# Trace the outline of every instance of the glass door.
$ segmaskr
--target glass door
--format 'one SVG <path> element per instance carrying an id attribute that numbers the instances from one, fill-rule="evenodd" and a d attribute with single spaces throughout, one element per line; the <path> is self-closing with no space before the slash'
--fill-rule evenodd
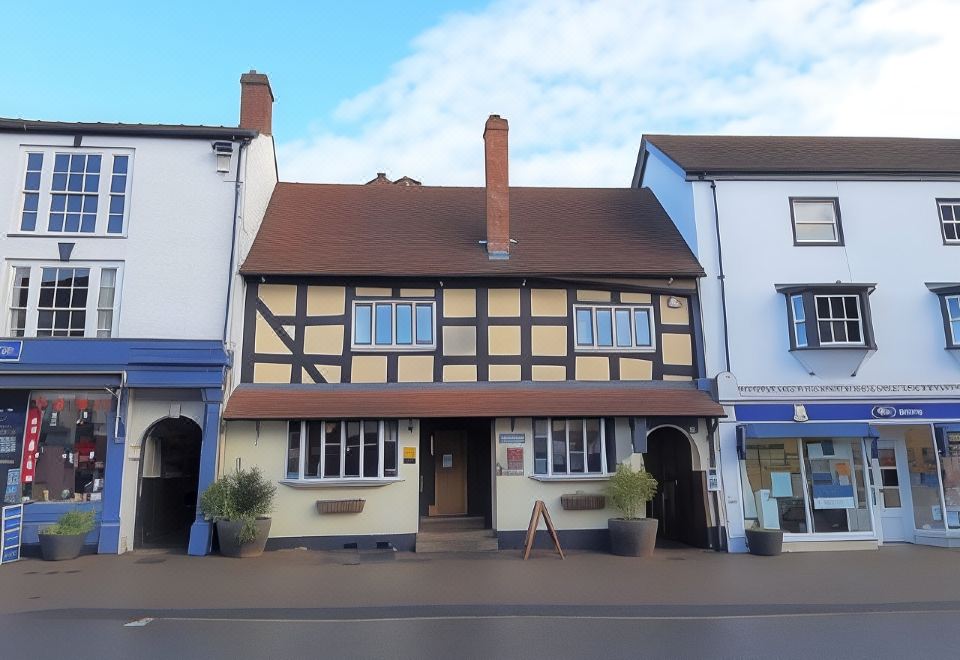
<path id="1" fill-rule="evenodd" d="M 901 490 L 901 469 L 905 462 L 903 443 L 899 440 L 878 440 L 877 455 L 872 461 L 872 476 L 877 517 L 879 524 L 880 539 L 884 542 L 908 541 L 909 520 L 904 520 L 907 510 Z"/>

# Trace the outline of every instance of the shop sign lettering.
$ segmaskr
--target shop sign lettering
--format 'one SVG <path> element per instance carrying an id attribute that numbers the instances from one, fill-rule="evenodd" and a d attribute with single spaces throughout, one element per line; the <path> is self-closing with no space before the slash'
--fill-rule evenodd
<path id="1" fill-rule="evenodd" d="M 22 348 L 22 341 L 0 341 L 0 361 L 10 361 L 15 362 L 20 360 Z"/>

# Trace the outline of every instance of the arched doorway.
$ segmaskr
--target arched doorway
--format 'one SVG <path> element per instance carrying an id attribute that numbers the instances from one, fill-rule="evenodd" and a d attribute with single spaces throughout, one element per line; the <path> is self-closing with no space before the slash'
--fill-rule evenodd
<path id="1" fill-rule="evenodd" d="M 691 442 L 683 432 L 673 427 L 661 427 L 650 432 L 647 438 L 647 451 L 644 455 L 644 466 L 659 483 L 657 494 L 650 504 L 648 515 L 659 520 L 658 538 L 704 548 L 709 547 L 706 513 L 705 488 L 703 472 L 693 470 Z"/>
<path id="2" fill-rule="evenodd" d="M 196 511 L 202 431 L 197 423 L 186 417 L 163 419 L 152 426 L 145 436 L 142 448 L 134 547 L 139 548 L 187 548 L 190 528 L 196 517 Z"/>

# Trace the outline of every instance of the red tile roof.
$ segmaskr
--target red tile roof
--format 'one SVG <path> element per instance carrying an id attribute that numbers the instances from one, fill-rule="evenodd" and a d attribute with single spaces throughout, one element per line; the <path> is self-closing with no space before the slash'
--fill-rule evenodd
<path id="1" fill-rule="evenodd" d="M 240 272 L 247 274 L 375 276 L 617 275 L 624 276 L 702 276 L 703 270 L 651 191 L 644 189 L 510 188 L 510 236 L 517 240 L 509 260 L 489 260 L 480 241 L 485 239 L 485 188 L 413 186 L 380 186 L 279 183 L 274 191 L 262 225 Z"/>
<path id="2" fill-rule="evenodd" d="M 586 383 L 582 382 L 542 383 L 466 383 L 355 385 L 240 385 L 229 398 L 224 415 L 225 419 L 239 420 L 244 419 L 403 418 L 560 416 L 673 416 L 724 417 L 724 411 L 707 393 L 681 383 Z"/>

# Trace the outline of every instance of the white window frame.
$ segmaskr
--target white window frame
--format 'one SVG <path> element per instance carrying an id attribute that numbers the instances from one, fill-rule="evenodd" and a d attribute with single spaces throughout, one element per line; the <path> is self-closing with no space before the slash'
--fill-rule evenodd
<path id="1" fill-rule="evenodd" d="M 959 308 L 960 306 L 960 295 L 948 295 L 944 297 L 944 302 L 947 325 L 952 340 L 951 342 L 951 346 L 960 346 L 960 332 L 954 332 L 954 323 L 960 323 L 960 316 L 952 316 L 950 309 L 950 302 L 955 301 Z"/>
<path id="2" fill-rule="evenodd" d="M 954 199 L 944 199 L 942 200 L 937 200 L 941 233 L 943 239 L 945 244 L 952 245 L 960 244 L 960 200 Z M 953 220 L 946 220 L 944 217 L 943 209 L 948 206 L 952 208 L 953 216 Z M 948 224 L 954 227 L 957 238 L 948 238 L 945 229 Z"/>
<path id="3" fill-rule="evenodd" d="M 534 419 L 533 435 L 535 440 L 539 437 L 536 433 L 536 421 L 545 419 L 547 428 L 547 473 L 536 473 L 536 466 L 534 465 L 534 477 L 555 477 L 576 479 L 577 478 L 593 478 L 609 476 L 609 468 L 607 459 L 606 419 L 601 417 L 562 418 L 565 422 L 565 432 L 566 460 L 567 472 L 554 472 L 553 465 L 553 421 L 561 418 L 539 417 Z M 594 419 L 599 422 L 601 446 L 601 472 L 588 472 L 586 424 L 587 419 Z M 569 471 L 570 463 L 570 421 L 581 421 L 584 444 L 584 472 L 573 472 Z M 536 461 L 535 445 L 534 447 L 534 461 Z"/>
<path id="4" fill-rule="evenodd" d="M 802 294 L 791 294 L 790 301 L 792 312 L 792 321 L 795 345 L 799 348 L 807 348 L 809 345 L 809 329 L 806 323 L 806 318 Z M 804 333 L 804 340 L 801 344 L 799 330 L 802 326 Z"/>
<path id="5" fill-rule="evenodd" d="M 287 471 L 289 460 L 284 460 L 283 471 L 283 481 L 306 483 L 342 483 L 398 481 L 401 463 L 400 454 L 399 420 L 351 419 L 326 419 L 322 420 L 288 420 L 285 453 L 289 451 L 291 425 L 299 424 L 299 459 L 298 474 L 291 477 Z M 308 426 L 312 423 L 325 428 L 326 423 L 336 423 L 340 425 L 340 474 L 336 477 L 325 477 L 326 449 L 326 432 L 323 433 L 320 448 L 320 462 L 317 476 L 306 476 L 308 444 Z M 378 431 L 378 470 L 376 476 L 364 476 L 363 425 L 368 422 L 376 422 Z M 359 461 L 359 476 L 344 476 L 346 452 L 347 425 L 351 422 L 361 423 L 361 439 Z M 384 453 L 387 421 L 397 424 L 396 453 L 396 475 L 385 475 L 384 470 L 385 457 Z"/>
<path id="6" fill-rule="evenodd" d="M 353 301 L 351 312 L 351 347 L 353 351 L 388 352 L 430 352 L 435 350 L 437 345 L 437 324 L 436 301 L 429 299 L 404 298 L 402 299 L 361 299 Z M 391 344 L 376 344 L 376 311 L 377 305 L 391 305 Z M 410 305 L 412 309 L 411 314 L 411 333 L 412 344 L 397 344 L 397 305 Z M 428 305 L 431 310 L 431 337 L 432 341 L 428 344 L 424 343 L 417 343 L 417 305 Z M 369 344 L 361 344 L 357 342 L 357 306 L 371 306 L 371 331 Z"/>
<path id="7" fill-rule="evenodd" d="M 99 299 L 102 274 L 105 269 L 116 269 L 116 274 L 112 323 L 110 329 L 110 337 L 116 337 L 118 333 L 124 265 L 122 262 L 101 262 L 81 261 L 59 262 L 12 260 L 4 263 L 4 314 L 0 328 L 3 332 L 3 336 L 11 336 L 12 332 L 11 322 L 12 312 L 14 276 L 16 268 L 30 268 L 30 282 L 28 290 L 27 317 L 23 338 L 37 338 L 38 310 L 42 268 L 74 269 L 81 268 L 90 269 L 90 279 L 88 287 L 84 333 L 83 338 L 98 338 Z M 70 339 L 78 339 L 81 337 L 66 337 Z"/>
<path id="8" fill-rule="evenodd" d="M 839 203 L 837 198 L 811 198 L 790 197 L 792 230 L 795 244 L 800 245 L 843 245 L 843 237 L 839 212 Z M 797 214 L 797 206 L 817 204 L 830 205 L 833 217 L 831 222 L 819 221 L 799 220 Z M 797 231 L 797 225 L 805 225 L 832 226 L 835 238 L 831 240 L 817 239 L 801 239 Z"/>
<path id="9" fill-rule="evenodd" d="M 581 305 L 573 305 L 574 351 L 581 351 L 611 353 L 633 353 L 637 352 L 650 353 L 656 351 L 656 337 L 653 304 L 599 304 Z M 616 310 L 628 310 L 630 321 L 631 347 L 617 346 Z M 599 346 L 598 341 L 598 310 L 610 310 L 611 314 L 612 346 Z M 637 337 L 635 311 L 640 310 L 647 311 L 650 341 L 650 345 L 638 345 Z M 590 311 L 592 327 L 592 344 L 580 344 L 579 325 L 577 315 L 580 310 Z"/>
<path id="10" fill-rule="evenodd" d="M 134 150 L 129 148 L 85 146 L 79 147 L 65 146 L 38 146 L 23 145 L 21 149 L 20 166 L 17 174 L 15 207 L 12 211 L 12 222 L 7 235 L 14 236 L 51 236 L 77 238 L 126 238 L 128 229 L 134 173 Z M 100 179 L 97 194 L 97 214 L 94 232 L 48 231 L 53 192 L 52 187 L 56 154 L 101 155 Z M 28 156 L 31 152 L 43 154 L 36 227 L 33 231 L 21 229 L 25 198 L 25 177 L 27 170 Z M 114 156 L 127 156 L 128 160 L 124 198 L 123 226 L 120 233 L 107 233 L 110 211 L 110 203 Z"/>
<path id="11" fill-rule="evenodd" d="M 864 331 L 863 318 L 863 311 L 861 306 L 860 295 L 856 294 L 814 294 L 814 308 L 816 317 L 818 342 L 820 346 L 867 346 L 867 339 Z M 846 322 L 857 321 L 860 337 L 860 341 L 825 341 L 820 330 L 820 323 Z M 831 317 L 821 318 L 819 314 L 819 307 L 818 300 L 823 299 L 833 299 L 836 298 L 852 298 L 856 300 L 857 319 L 846 317 L 846 307 L 844 303 L 844 317 Z M 828 301 L 828 305 L 832 315 L 832 304 Z M 831 335 L 833 335 L 833 330 L 831 326 Z"/>

